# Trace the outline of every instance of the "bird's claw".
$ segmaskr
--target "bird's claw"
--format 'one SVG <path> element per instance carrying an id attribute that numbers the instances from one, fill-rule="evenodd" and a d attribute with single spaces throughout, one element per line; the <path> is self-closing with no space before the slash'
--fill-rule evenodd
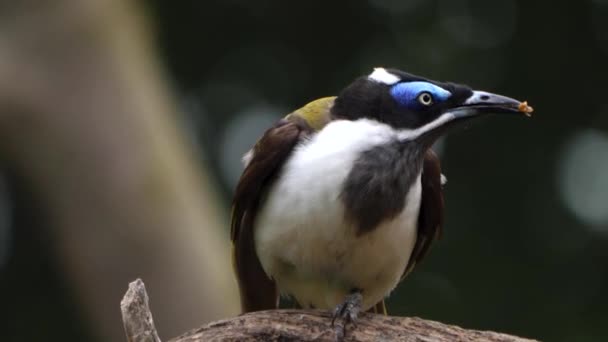
<path id="1" fill-rule="evenodd" d="M 339 305 L 334 309 L 332 321 L 332 326 L 335 330 L 336 342 L 342 342 L 345 336 L 346 326 L 349 322 L 355 329 L 357 326 L 356 321 L 362 305 L 362 294 L 359 292 L 354 292 L 347 296 L 344 302 Z"/>

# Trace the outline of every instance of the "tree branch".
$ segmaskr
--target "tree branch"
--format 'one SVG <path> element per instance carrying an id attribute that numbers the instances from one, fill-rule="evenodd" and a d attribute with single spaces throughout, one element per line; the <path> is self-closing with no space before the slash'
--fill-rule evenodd
<path id="1" fill-rule="evenodd" d="M 334 331 L 331 325 L 331 313 L 320 310 L 271 310 L 251 313 L 211 323 L 170 340 L 170 342 L 236 341 L 243 342 L 274 341 L 335 341 Z M 375 341 L 432 341 L 441 342 L 464 341 L 489 342 L 528 342 L 532 340 L 490 331 L 471 330 L 415 317 L 396 317 L 365 313 L 360 315 L 357 325 L 347 330 L 346 341 L 370 342 Z M 142 282 L 139 280 L 132 283 L 121 305 L 123 309 L 123 319 L 125 326 L 137 327 L 145 330 L 130 331 L 126 327 L 128 342 L 155 341 L 149 336 L 157 336 L 147 304 L 147 296 Z M 127 305 L 132 309 L 125 311 Z M 128 311 L 137 313 L 131 315 Z M 131 291 L 134 286 L 137 290 Z"/>
<path id="2" fill-rule="evenodd" d="M 121 309 L 125 331 L 129 342 L 161 342 L 155 327 L 149 305 L 149 299 L 143 281 L 137 279 L 129 284 L 129 287 L 121 303 Z"/>

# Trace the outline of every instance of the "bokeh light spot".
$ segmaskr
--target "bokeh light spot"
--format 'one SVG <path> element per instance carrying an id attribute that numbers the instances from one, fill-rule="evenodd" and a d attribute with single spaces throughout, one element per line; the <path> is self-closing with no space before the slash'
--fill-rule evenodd
<path id="1" fill-rule="evenodd" d="M 256 105 L 246 108 L 236 114 L 233 120 L 228 123 L 221 139 L 218 149 L 220 165 L 224 181 L 233 189 L 244 167 L 241 160 L 244 154 L 249 150 L 268 128 L 272 126 L 279 118 L 287 113 L 286 111 L 277 107 L 265 105 Z"/>
<path id="2" fill-rule="evenodd" d="M 438 5 L 440 12 L 440 23 L 446 34 L 459 43 L 468 46 L 479 48 L 490 48 L 502 45 L 508 41 L 513 35 L 515 31 L 517 20 L 516 3 L 512 0 L 498 0 L 489 2 L 480 0 L 441 0 Z"/>
<path id="3" fill-rule="evenodd" d="M 568 139 L 562 152 L 558 170 L 558 184 L 562 201 L 567 208 L 580 220 L 593 230 L 608 234 L 608 135 L 598 130 L 589 129 L 577 133 Z"/>

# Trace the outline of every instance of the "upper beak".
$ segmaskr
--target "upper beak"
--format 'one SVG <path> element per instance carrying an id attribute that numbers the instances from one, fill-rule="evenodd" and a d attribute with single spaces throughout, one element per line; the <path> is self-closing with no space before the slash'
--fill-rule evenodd
<path id="1" fill-rule="evenodd" d="M 487 113 L 516 113 L 523 114 L 530 117 L 534 109 L 526 103 L 504 96 L 483 91 L 473 91 L 473 94 L 461 105 L 449 111 L 453 114 L 455 118 L 462 118 L 474 116 Z"/>

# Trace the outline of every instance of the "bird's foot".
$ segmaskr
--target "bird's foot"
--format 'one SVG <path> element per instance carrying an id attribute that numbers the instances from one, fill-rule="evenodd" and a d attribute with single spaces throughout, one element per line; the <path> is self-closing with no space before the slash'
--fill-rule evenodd
<path id="1" fill-rule="evenodd" d="M 356 321 L 362 305 L 362 295 L 360 291 L 356 291 L 347 296 L 344 302 L 336 307 L 333 313 L 332 325 L 335 330 L 336 342 L 342 342 L 345 336 L 346 326 L 349 322 L 356 328 Z"/>

